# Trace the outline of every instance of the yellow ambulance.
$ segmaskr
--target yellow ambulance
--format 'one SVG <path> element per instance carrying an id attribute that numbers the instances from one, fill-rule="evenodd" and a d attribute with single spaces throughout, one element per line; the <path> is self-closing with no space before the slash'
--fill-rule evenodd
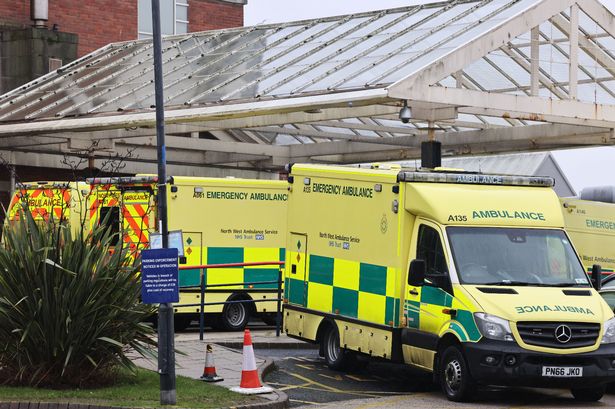
<path id="1" fill-rule="evenodd" d="M 284 261 L 286 221 L 287 183 L 283 181 L 224 178 L 172 177 L 167 183 L 168 228 L 171 236 L 177 238 L 174 247 L 178 247 L 180 255 L 180 267 L 195 267 L 179 270 L 180 300 L 175 307 L 175 326 L 178 331 L 185 329 L 191 321 L 198 318 L 200 310 L 200 279 L 202 270 L 196 267 L 203 265 L 268 262 Z M 277 301 L 253 301 L 277 299 L 277 283 L 255 284 L 250 283 L 277 281 L 280 269 L 278 264 L 240 267 L 210 268 L 204 270 L 205 285 L 209 285 L 203 302 L 220 304 L 205 306 L 207 323 L 212 322 L 221 329 L 240 330 L 244 328 L 251 316 L 258 316 L 268 323 L 276 322 Z M 158 225 L 156 198 L 157 188 L 157 176 L 138 175 L 134 177 L 97 178 L 89 180 L 92 187 L 89 206 L 91 226 L 106 220 L 120 233 L 118 237 L 124 247 L 135 253 L 150 246 Z M 242 303 L 222 304 L 226 301 L 246 301 Z M 227 286 L 220 285 L 246 283 L 246 284 Z"/>
<path id="2" fill-rule="evenodd" d="M 612 274 L 615 270 L 615 204 L 576 198 L 561 198 L 560 200 L 566 229 L 587 271 L 591 271 L 593 265 L 597 264 L 601 266 L 603 275 Z"/>
<path id="3" fill-rule="evenodd" d="M 569 388 L 577 400 L 592 401 L 602 398 L 605 383 L 615 380 L 615 320 L 611 310 L 593 287 L 564 229 L 564 220 L 551 178 L 476 174 L 459 172 L 371 169 L 295 164 L 290 166 L 284 308 L 284 329 L 289 336 L 320 344 L 320 351 L 330 368 L 341 369 L 352 364 L 359 354 L 402 362 L 433 373 L 449 400 L 469 400 L 478 385 L 519 385 Z"/>
<path id="4" fill-rule="evenodd" d="M 9 222 L 16 222 L 21 215 L 20 210 L 25 207 L 29 209 L 35 221 L 47 221 L 52 220 L 70 225 L 75 232 L 87 227 L 86 203 L 90 188 L 88 183 L 82 182 L 45 182 L 18 183 L 9 204 L 8 215 Z"/>

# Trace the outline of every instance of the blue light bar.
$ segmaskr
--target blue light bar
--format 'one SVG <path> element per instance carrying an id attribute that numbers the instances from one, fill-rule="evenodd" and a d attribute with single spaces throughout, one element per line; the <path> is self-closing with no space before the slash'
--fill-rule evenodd
<path id="1" fill-rule="evenodd" d="M 442 183 L 459 184 L 519 186 L 542 187 L 552 187 L 556 184 L 554 178 L 548 177 L 542 177 L 505 175 L 489 174 L 465 173 L 424 172 L 408 171 L 403 171 L 398 174 L 398 182 Z"/>

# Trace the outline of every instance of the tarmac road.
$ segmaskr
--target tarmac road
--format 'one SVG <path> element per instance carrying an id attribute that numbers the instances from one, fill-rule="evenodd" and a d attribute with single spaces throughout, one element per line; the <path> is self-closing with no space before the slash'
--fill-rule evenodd
<path id="1" fill-rule="evenodd" d="M 615 387 L 599 403 L 581 403 L 574 400 L 567 390 L 524 388 L 489 388 L 480 390 L 474 402 L 465 404 L 449 402 L 435 385 L 431 381 L 431 377 L 401 365 L 372 361 L 363 369 L 350 373 L 339 372 L 328 369 L 316 349 L 306 350 L 262 349 L 257 351 L 258 355 L 273 358 L 279 368 L 265 377 L 265 381 L 272 386 L 285 392 L 290 397 L 290 407 L 339 409 L 342 404 L 345 409 L 411 408 L 537 408 L 615 408 Z"/>
<path id="2" fill-rule="evenodd" d="M 256 356 L 274 359 L 278 369 L 267 375 L 264 381 L 289 395 L 291 408 L 311 409 L 315 406 L 325 409 L 339 409 L 342 404 L 345 409 L 416 408 L 426 409 L 456 408 L 615 408 L 615 387 L 611 388 L 599 403 L 580 403 L 575 401 L 567 390 L 520 388 L 496 388 L 482 389 L 473 403 L 463 404 L 449 402 L 437 387 L 431 383 L 431 377 L 403 365 L 372 361 L 363 369 L 349 373 L 333 371 L 327 368 L 323 359 L 318 356 L 318 350 L 301 348 L 309 345 L 285 336 L 275 337 L 275 329 L 255 321 L 251 324 Z M 240 344 L 243 339 L 243 332 L 219 332 L 208 329 L 205 333 L 205 342 L 224 344 L 230 342 Z M 198 339 L 198 327 L 193 327 L 189 330 L 176 336 L 176 341 L 181 342 Z M 258 346 L 276 344 L 270 347 Z"/>

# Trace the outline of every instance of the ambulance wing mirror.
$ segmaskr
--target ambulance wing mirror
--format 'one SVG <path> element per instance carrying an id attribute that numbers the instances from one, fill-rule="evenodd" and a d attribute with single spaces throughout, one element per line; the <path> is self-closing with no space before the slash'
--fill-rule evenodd
<path id="1" fill-rule="evenodd" d="M 411 261 L 408 273 L 408 284 L 412 286 L 423 286 L 426 274 L 426 264 L 424 260 L 416 259 Z"/>
<path id="2" fill-rule="evenodd" d="M 592 284 L 595 289 L 599 291 L 601 289 L 602 283 L 602 272 L 601 265 L 595 263 L 592 267 L 592 275 L 591 273 Z"/>

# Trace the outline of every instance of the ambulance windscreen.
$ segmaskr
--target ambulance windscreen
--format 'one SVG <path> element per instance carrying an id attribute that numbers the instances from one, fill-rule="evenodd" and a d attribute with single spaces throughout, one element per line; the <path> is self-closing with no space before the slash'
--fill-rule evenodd
<path id="1" fill-rule="evenodd" d="M 589 281 L 579 260 L 565 233 L 560 230 L 517 228 L 473 227 L 451 227 L 446 228 L 460 282 L 467 284 L 537 286 L 572 286 L 589 287 Z"/>

